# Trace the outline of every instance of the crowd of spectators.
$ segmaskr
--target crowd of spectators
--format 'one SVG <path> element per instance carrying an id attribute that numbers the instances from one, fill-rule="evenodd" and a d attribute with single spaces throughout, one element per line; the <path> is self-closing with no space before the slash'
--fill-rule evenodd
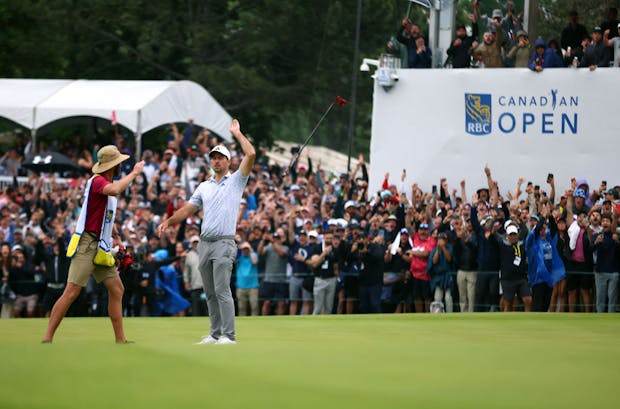
<path id="1" fill-rule="evenodd" d="M 553 175 L 549 174 L 543 187 L 520 180 L 503 194 L 486 167 L 487 185 L 468 197 L 466 181 L 451 190 L 445 178 L 433 187 L 404 186 L 405 172 L 399 182 L 386 174 L 380 191 L 368 192 L 368 172 L 362 154 L 352 172 L 337 174 L 314 162 L 308 148 L 297 162 L 285 167 L 270 162 L 265 150 L 260 151 L 240 205 L 236 238 L 239 247 L 233 285 L 239 315 L 460 311 L 616 311 L 620 257 L 617 216 L 620 206 L 620 186 L 591 186 L 587 181 L 573 179 L 567 192 L 556 193 Z M 127 316 L 174 316 L 207 314 L 196 250 L 200 237 L 200 217 L 191 217 L 157 237 L 155 227 L 184 203 L 197 185 L 211 176 L 208 153 L 220 142 L 205 130 L 198 130 L 190 124 L 182 134 L 173 124 L 169 139 L 164 149 L 143 151 L 144 171 L 120 197 L 116 223 L 126 247 L 117 254 L 119 273 L 125 286 L 124 311 Z M 75 226 L 90 165 L 96 161 L 96 148 L 78 155 L 75 147 L 63 152 L 81 161 L 85 175 L 28 174 L 26 184 L 14 179 L 0 193 L 0 249 L 2 318 L 46 315 L 65 288 L 69 261 L 65 255 L 66 244 Z M 92 280 L 68 315 L 106 315 L 106 291 Z M 3 164 L 5 175 L 14 176 L 22 171 L 16 158 L 12 165 Z M 239 166 L 241 153 L 230 143 L 233 170 Z M 22 157 L 28 140 L 23 137 L 15 147 L 15 158 Z M 117 136 L 118 147 L 127 152 L 121 136 Z"/>
<path id="2" fill-rule="evenodd" d="M 538 72 L 546 68 L 573 67 L 584 67 L 594 70 L 598 67 L 620 66 L 620 24 L 616 7 L 609 7 L 604 21 L 598 25 L 589 29 L 579 23 L 579 14 L 573 10 L 568 12 L 568 24 L 558 35 L 559 40 L 538 38 L 531 41 L 523 26 L 523 11 L 517 14 L 511 1 L 506 1 L 506 14 L 500 9 L 494 9 L 490 17 L 480 14 L 479 0 L 474 0 L 472 12 L 469 16 L 471 27 L 469 34 L 466 25 L 458 25 L 455 30 L 456 36 L 449 48 L 444 66 L 455 68 L 489 68 L 512 67 L 528 68 Z M 402 68 L 432 68 L 432 51 L 426 48 L 427 40 L 421 31 L 420 26 L 405 18 L 400 29 L 387 43 L 387 51 L 400 59 Z"/>

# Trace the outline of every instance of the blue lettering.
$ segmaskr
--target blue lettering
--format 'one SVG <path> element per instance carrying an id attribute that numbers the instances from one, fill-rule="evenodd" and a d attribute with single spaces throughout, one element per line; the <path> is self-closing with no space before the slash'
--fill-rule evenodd
<path id="1" fill-rule="evenodd" d="M 515 106 L 515 99 L 512 97 L 510 97 L 509 102 L 509 106 Z"/>
<path id="2" fill-rule="evenodd" d="M 520 96 L 519 98 L 518 96 L 519 106 L 526 106 L 527 104 L 527 100 L 525 96 Z"/>
<path id="3" fill-rule="evenodd" d="M 526 131 L 527 125 L 531 125 L 534 124 L 535 120 L 535 118 L 533 114 L 529 113 L 524 113 L 523 116 L 523 132 L 524 134 L 528 132 Z"/>
<path id="4" fill-rule="evenodd" d="M 500 96 L 498 102 L 500 106 L 505 106 L 505 96 Z"/>
<path id="5" fill-rule="evenodd" d="M 541 96 L 539 102 L 540 106 L 546 106 L 548 103 L 548 98 L 544 96 Z"/>
<path id="6" fill-rule="evenodd" d="M 530 100 L 529 106 L 537 106 L 536 100 L 535 97 L 532 96 Z"/>
<path id="7" fill-rule="evenodd" d="M 516 121 L 514 116 L 510 113 L 504 113 L 500 115 L 498 123 L 500 130 L 505 133 L 509 133 L 513 132 L 515 127 L 516 127 Z M 509 129 L 504 127 L 503 122 L 503 118 L 506 118 L 504 117 L 508 117 L 511 122 L 511 125 Z"/>
<path id="8" fill-rule="evenodd" d="M 565 133 L 566 126 L 568 126 L 573 134 L 577 134 L 578 116 L 575 112 L 573 119 L 574 118 L 573 122 L 571 123 L 569 118 L 567 114 L 563 113 L 562 116 L 562 125 L 561 130 L 562 134 L 566 134 Z"/>
<path id="9" fill-rule="evenodd" d="M 552 134 L 553 130 L 552 129 L 548 129 L 547 126 L 553 126 L 553 121 L 550 119 L 554 118 L 552 113 L 543 113 L 542 116 L 542 133 L 545 134 Z"/>
<path id="10" fill-rule="evenodd" d="M 578 101 L 579 97 L 577 96 L 571 96 L 570 99 L 570 105 L 573 106 L 578 106 Z"/>
<path id="11" fill-rule="evenodd" d="M 565 97 L 561 97 L 559 102 L 558 106 L 567 106 L 566 98 Z"/>

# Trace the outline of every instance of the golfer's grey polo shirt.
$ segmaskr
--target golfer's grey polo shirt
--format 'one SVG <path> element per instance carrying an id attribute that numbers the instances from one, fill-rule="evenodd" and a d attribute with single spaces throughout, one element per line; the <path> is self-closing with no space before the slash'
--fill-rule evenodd
<path id="1" fill-rule="evenodd" d="M 238 169 L 236 172 L 227 174 L 217 183 L 213 177 L 201 183 L 190 198 L 189 202 L 203 210 L 203 219 L 201 231 L 201 238 L 205 239 L 223 236 L 234 236 L 236 232 L 236 224 L 240 203 L 244 189 L 248 180 L 248 176 L 244 177 Z"/>

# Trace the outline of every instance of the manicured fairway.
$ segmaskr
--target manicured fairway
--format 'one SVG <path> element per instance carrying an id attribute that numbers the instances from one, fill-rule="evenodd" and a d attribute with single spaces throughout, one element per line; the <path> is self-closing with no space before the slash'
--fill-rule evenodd
<path id="1" fill-rule="evenodd" d="M 601 315 L 462 314 L 300 317 L 258 317 L 237 319 L 238 345 L 193 345 L 207 330 L 208 318 L 126 318 L 126 332 L 137 344 L 114 345 L 109 320 L 102 318 L 74 318 L 64 320 L 53 345 L 39 344 L 47 320 L 0 320 L 0 408 L 112 408 L 116 409 L 161 408 L 483 408 L 611 408 L 620 406 L 620 314 Z"/>

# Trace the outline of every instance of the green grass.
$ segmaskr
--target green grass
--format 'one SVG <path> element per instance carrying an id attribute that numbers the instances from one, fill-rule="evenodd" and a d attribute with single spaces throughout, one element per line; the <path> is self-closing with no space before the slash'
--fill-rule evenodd
<path id="1" fill-rule="evenodd" d="M 69 318 L 63 322 L 52 345 L 38 343 L 48 321 L 40 319 L 0 320 L 0 408 L 306 408 L 320 409 L 329 408 L 609 408 L 618 406 L 617 388 L 620 381 L 620 315 L 550 314 L 462 314 L 238 318 L 236 322 L 239 344 L 193 346 L 207 330 L 209 318 L 133 318 L 125 320 L 126 333 L 136 344 L 114 345 L 110 321 L 103 318 Z"/>

